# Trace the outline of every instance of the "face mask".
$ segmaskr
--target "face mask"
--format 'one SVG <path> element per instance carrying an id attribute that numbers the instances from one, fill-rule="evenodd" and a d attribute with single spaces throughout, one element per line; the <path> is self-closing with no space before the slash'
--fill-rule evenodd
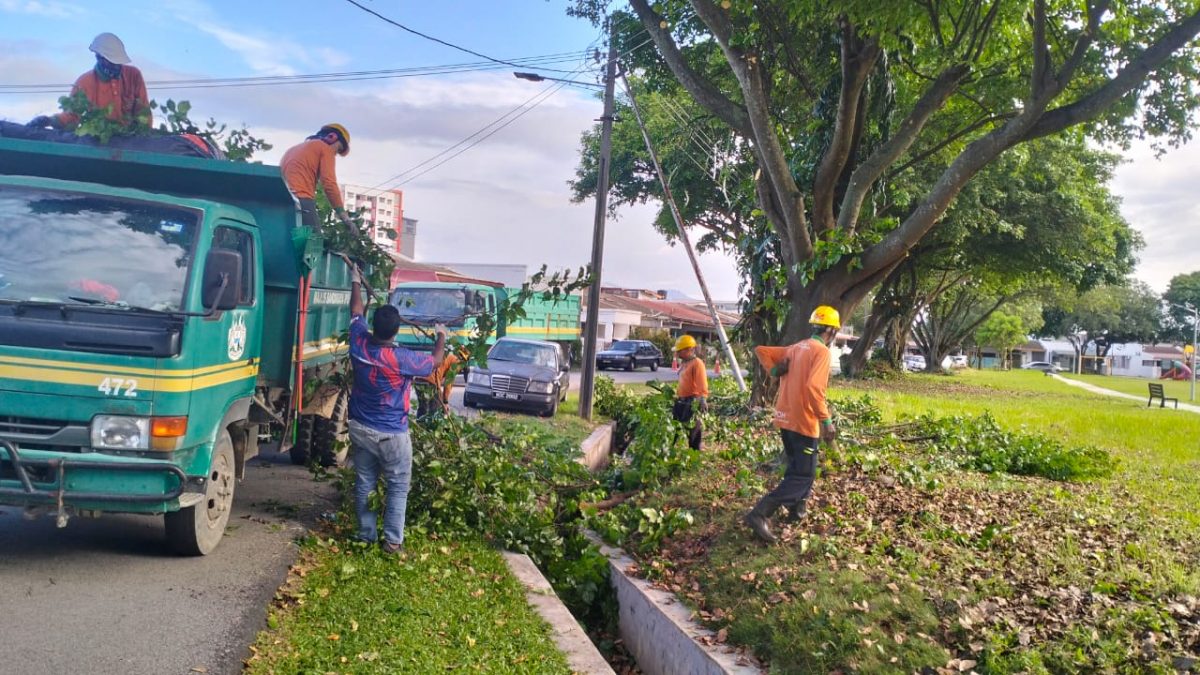
<path id="1" fill-rule="evenodd" d="M 119 78 L 121 74 L 121 65 L 114 64 L 97 55 L 97 61 L 95 69 L 101 80 L 108 81 Z"/>

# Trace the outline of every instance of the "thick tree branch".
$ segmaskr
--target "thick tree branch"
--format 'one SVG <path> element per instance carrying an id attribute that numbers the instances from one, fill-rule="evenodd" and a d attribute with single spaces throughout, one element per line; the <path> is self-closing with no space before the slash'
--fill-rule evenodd
<path id="1" fill-rule="evenodd" d="M 1156 42 L 1135 57 L 1111 79 L 1095 90 L 1072 103 L 1048 111 L 1023 135 L 1022 140 L 1029 140 L 1056 133 L 1070 127 L 1093 119 L 1121 98 L 1136 89 L 1150 73 L 1169 59 L 1174 52 L 1184 47 L 1200 33 L 1200 11 L 1188 17 L 1168 31 Z"/>
<path id="2" fill-rule="evenodd" d="M 808 260 L 812 254 L 812 245 L 804 209 L 803 195 L 796 184 L 776 129 L 767 97 L 762 65 L 755 54 L 745 52 L 730 43 L 732 28 L 726 11 L 709 0 L 692 0 L 692 5 L 717 40 L 741 88 L 752 132 L 746 135 L 751 138 L 764 175 L 775 197 L 776 215 L 783 219 L 771 219 L 784 242 L 790 242 L 790 251 L 795 260 L 792 264 Z M 756 185 L 761 198 L 764 185 Z M 643 5 L 646 0 L 630 0 Z"/>
<path id="3" fill-rule="evenodd" d="M 751 126 L 745 109 L 722 93 L 719 89 L 690 66 L 667 29 L 660 27 L 664 19 L 653 11 L 646 0 L 630 0 L 631 5 L 655 44 L 667 65 L 686 90 L 694 97 L 696 101 L 742 135 L 751 136 Z"/>
<path id="4" fill-rule="evenodd" d="M 857 119 L 863 112 L 860 107 L 861 95 L 869 74 L 881 52 L 874 38 L 863 43 L 847 20 L 842 19 L 841 70 L 842 80 L 834 131 L 829 145 L 820 162 L 813 188 L 813 209 L 814 227 L 819 233 L 835 228 L 834 205 L 838 180 L 849 159 Z"/>
<path id="5" fill-rule="evenodd" d="M 892 137 L 856 168 L 852 174 L 843 199 L 838 217 L 838 227 L 848 231 L 856 230 L 863 202 L 873 185 L 894 162 L 908 150 L 918 137 L 931 117 L 941 109 L 969 71 L 968 67 L 960 64 L 946 69 L 925 92 L 899 126 Z"/>

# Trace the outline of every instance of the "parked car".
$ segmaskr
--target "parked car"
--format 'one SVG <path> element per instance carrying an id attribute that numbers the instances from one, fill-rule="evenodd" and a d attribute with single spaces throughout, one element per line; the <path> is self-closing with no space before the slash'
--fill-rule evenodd
<path id="1" fill-rule="evenodd" d="M 1065 369 L 1057 364 L 1041 361 L 1035 361 L 1021 365 L 1021 369 L 1038 370 L 1044 372 L 1050 372 L 1054 373 L 1063 372 Z"/>
<path id="2" fill-rule="evenodd" d="M 902 358 L 902 364 L 904 369 L 911 372 L 922 371 L 926 369 L 926 362 L 923 355 L 905 354 Z"/>
<path id="3" fill-rule="evenodd" d="M 596 364 L 598 369 L 615 368 L 623 368 L 629 372 L 639 367 L 648 366 L 651 371 L 656 371 L 663 357 L 662 352 L 651 342 L 643 340 L 620 340 L 615 342 L 606 350 L 597 353 Z"/>
<path id="4" fill-rule="evenodd" d="M 533 412 L 548 417 L 555 415 L 559 403 L 565 400 L 569 387 L 569 367 L 558 344 L 552 342 L 504 337 L 499 339 L 489 350 L 487 368 L 475 367 L 469 371 L 464 396 L 464 405 L 471 407 L 491 406 Z"/>

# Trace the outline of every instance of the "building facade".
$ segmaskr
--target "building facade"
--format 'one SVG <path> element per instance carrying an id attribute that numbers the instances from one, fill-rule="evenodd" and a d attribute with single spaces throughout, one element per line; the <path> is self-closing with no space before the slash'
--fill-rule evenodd
<path id="1" fill-rule="evenodd" d="M 386 250 L 412 257 L 415 246 L 416 220 L 405 218 L 403 214 L 403 192 L 397 189 L 382 190 L 353 185 L 343 184 L 341 188 L 346 208 L 351 212 L 361 212 L 363 220 L 370 228 L 370 234 L 375 243 Z"/>

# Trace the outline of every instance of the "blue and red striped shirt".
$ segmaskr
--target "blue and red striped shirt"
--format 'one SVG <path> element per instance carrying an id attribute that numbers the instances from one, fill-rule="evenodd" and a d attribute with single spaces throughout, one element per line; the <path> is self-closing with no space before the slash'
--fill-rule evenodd
<path id="1" fill-rule="evenodd" d="M 431 375 L 434 367 L 433 356 L 413 351 L 399 345 L 381 345 L 374 341 L 363 317 L 353 316 L 350 326 L 350 353 L 353 370 L 353 385 L 350 396 L 349 411 L 350 418 L 377 431 L 388 433 L 399 433 L 408 431 L 409 393 L 413 378 Z"/>

